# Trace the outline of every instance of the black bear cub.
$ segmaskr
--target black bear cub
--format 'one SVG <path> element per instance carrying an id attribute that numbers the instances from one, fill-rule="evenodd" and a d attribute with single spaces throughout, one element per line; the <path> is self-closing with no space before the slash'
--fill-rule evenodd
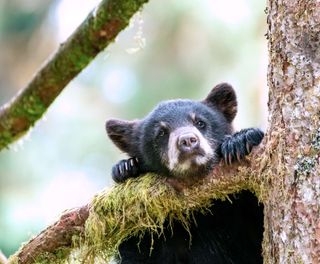
<path id="1" fill-rule="evenodd" d="M 223 83 L 213 88 L 205 100 L 199 102 L 190 100 L 174 100 L 162 102 L 147 116 L 143 120 L 125 121 L 112 119 L 106 122 L 107 132 L 112 141 L 123 151 L 130 155 L 129 159 L 121 161 L 113 167 L 112 174 L 114 180 L 120 183 L 131 177 L 135 177 L 148 172 L 154 172 L 163 177 L 170 177 L 188 182 L 207 176 L 216 164 L 222 159 L 229 164 L 236 160 L 240 161 L 246 155 L 250 153 L 252 148 L 260 143 L 263 137 L 263 132 L 258 129 L 248 128 L 234 134 L 231 124 L 237 112 L 237 102 L 234 90 L 229 84 Z M 199 212 L 195 216 L 195 222 L 191 227 L 192 244 L 189 234 L 179 222 L 174 223 L 173 230 L 165 230 L 164 235 L 154 240 L 153 249 L 150 255 L 151 235 L 145 235 L 143 239 L 134 237 L 128 239 L 121 244 L 119 250 L 120 255 L 118 262 L 123 264 L 128 263 L 172 264 L 241 263 L 245 264 L 262 263 L 261 250 L 263 227 L 263 209 L 253 194 L 247 192 L 243 192 L 233 198 L 232 202 L 213 201 L 212 214 L 203 215 Z"/>

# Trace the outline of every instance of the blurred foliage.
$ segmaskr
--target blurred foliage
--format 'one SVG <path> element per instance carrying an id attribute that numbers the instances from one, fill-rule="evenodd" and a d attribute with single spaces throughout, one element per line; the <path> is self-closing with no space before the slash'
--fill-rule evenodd
<path id="1" fill-rule="evenodd" d="M 105 120 L 112 117 L 131 119 L 144 117 L 160 100 L 179 98 L 203 99 L 212 87 L 218 82 L 227 81 L 233 84 L 237 91 L 239 99 L 239 113 L 235 123 L 237 128 L 252 126 L 265 127 L 267 50 L 265 36 L 264 2 L 252 0 L 233 1 L 229 0 L 179 1 L 175 0 L 151 1 L 132 22 L 132 26 L 120 34 L 115 44 L 97 57 L 69 86 L 53 104 L 46 115 L 24 139 L 16 143 L 9 149 L 0 153 L 0 249 L 9 254 L 17 250 L 21 242 L 29 238 L 55 219 L 62 210 L 83 204 L 97 191 L 112 183 L 109 174 L 112 164 L 124 157 L 107 138 L 104 129 Z M 98 0 L 62 0 L 58 1 L 40 0 L 1 0 L 0 5 L 0 104 L 5 103 L 30 80 L 41 64 L 60 43 L 77 26 Z"/>

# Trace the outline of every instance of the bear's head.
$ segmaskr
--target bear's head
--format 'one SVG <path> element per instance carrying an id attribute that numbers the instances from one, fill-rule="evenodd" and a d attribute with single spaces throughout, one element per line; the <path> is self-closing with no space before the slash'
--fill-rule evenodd
<path id="1" fill-rule="evenodd" d="M 106 128 L 109 137 L 122 151 L 126 152 L 129 156 L 137 158 L 140 164 L 142 172 L 154 172 L 164 176 L 180 178 L 185 177 L 202 177 L 208 174 L 213 167 L 220 159 L 216 151 L 219 147 L 224 137 L 232 133 L 232 128 L 231 124 L 237 112 L 237 102 L 234 90 L 229 84 L 223 83 L 214 87 L 205 100 L 201 101 L 183 100 L 171 100 L 160 103 L 151 113 L 141 120 L 128 121 L 113 119 L 107 121 Z"/>

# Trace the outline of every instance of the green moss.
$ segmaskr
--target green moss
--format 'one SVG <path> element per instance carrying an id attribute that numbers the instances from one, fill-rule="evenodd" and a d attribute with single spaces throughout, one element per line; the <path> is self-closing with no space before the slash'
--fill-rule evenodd
<path id="1" fill-rule="evenodd" d="M 212 199 L 219 199 L 223 200 L 228 199 L 228 194 L 234 192 L 240 191 L 243 187 L 233 187 L 224 191 L 219 191 L 213 187 L 205 186 L 196 186 L 187 190 L 182 193 L 176 191 L 162 179 L 158 175 L 149 174 L 143 177 L 128 180 L 125 184 L 121 184 L 96 196 L 93 201 L 91 211 L 85 227 L 85 242 L 82 246 L 82 257 L 86 263 L 91 263 L 96 257 L 101 258 L 107 261 L 117 254 L 118 247 L 122 241 L 131 236 L 141 236 L 147 231 L 151 231 L 153 235 L 158 236 L 162 234 L 165 221 L 169 222 L 170 227 L 173 220 L 178 220 L 183 224 L 186 230 L 189 230 L 190 223 L 193 221 L 193 214 L 196 210 L 206 214 L 212 203 Z M 152 243 L 149 248 L 152 250 Z"/>
<path id="2" fill-rule="evenodd" d="M 171 228 L 174 220 L 182 223 L 185 229 L 189 232 L 190 224 L 194 222 L 194 212 L 208 213 L 215 199 L 225 200 L 229 199 L 228 195 L 247 189 L 253 190 L 260 187 L 255 181 L 248 180 L 249 170 L 244 167 L 239 167 L 233 176 L 225 178 L 213 175 L 179 191 L 171 186 L 178 186 L 169 179 L 153 174 L 148 174 L 144 176 L 129 180 L 122 184 L 117 185 L 96 195 L 92 200 L 88 218 L 85 224 L 84 233 L 72 235 L 72 246 L 67 248 L 60 248 L 54 253 L 39 254 L 34 262 L 43 264 L 50 263 L 93 263 L 105 263 L 118 255 L 118 247 L 123 241 L 132 236 L 142 237 L 146 232 L 150 231 L 152 236 L 160 236 L 166 228 Z M 17 264 L 17 257 L 12 257 L 10 264 Z M 150 248 L 151 253 L 153 245 L 151 241 Z M 190 235 L 190 243 L 192 238 Z"/>
<path id="3" fill-rule="evenodd" d="M 47 252 L 36 257 L 36 258 L 33 263 L 38 264 L 51 264 L 53 263 L 58 264 L 62 264 L 66 263 L 66 261 L 70 254 L 71 250 L 70 248 L 60 248 L 54 253 L 49 253 Z"/>
<path id="4" fill-rule="evenodd" d="M 21 97 L 21 100 L 19 104 L 15 104 L 12 109 L 11 112 L 12 112 L 12 116 L 19 117 L 25 117 L 33 125 L 35 121 L 39 119 L 46 110 L 47 109 L 40 98 L 39 97 L 34 91 L 32 94 L 25 94 L 27 95 Z"/>
<path id="5" fill-rule="evenodd" d="M 0 132 L 0 151 L 3 148 L 7 147 L 13 140 L 13 138 L 10 132 L 8 131 L 2 131 L 4 132 Z"/>
<path id="6" fill-rule="evenodd" d="M 57 251 L 53 253 L 46 252 L 41 254 L 37 256 L 36 257 L 32 263 L 37 264 L 53 264 L 51 263 L 58 264 L 63 264 L 67 262 L 71 258 L 70 256 L 71 248 L 66 248 L 62 247 L 58 249 L 57 250 Z M 18 255 L 14 255 L 10 257 L 8 261 L 8 264 L 18 264 L 20 263 Z"/>

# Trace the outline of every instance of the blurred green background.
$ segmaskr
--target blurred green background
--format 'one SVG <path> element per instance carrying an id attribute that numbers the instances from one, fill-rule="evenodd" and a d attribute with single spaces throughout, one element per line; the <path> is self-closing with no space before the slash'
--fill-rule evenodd
<path id="1" fill-rule="evenodd" d="M 75 79 L 52 105 L 42 120 L 21 140 L 0 153 L 0 248 L 7 256 L 16 251 L 21 243 L 27 240 L 56 219 L 63 210 L 85 204 L 98 191 L 107 186 L 111 186 L 110 169 L 114 163 L 125 156 L 107 138 L 104 128 L 105 120 L 111 117 L 131 119 L 143 117 L 161 100 L 175 98 L 203 99 L 212 87 L 219 82 L 226 81 L 234 85 L 239 98 L 239 112 L 235 122 L 236 129 L 252 126 L 266 127 L 266 78 L 267 64 L 266 21 L 264 1 L 248 0 L 152 0 L 132 21 L 131 26 L 121 33 L 114 44 L 102 53 Z M 72 32 L 100 1 L 94 0 L 0 0 L 0 105 L 8 102 L 32 77 L 37 70 L 50 55 Z"/>

